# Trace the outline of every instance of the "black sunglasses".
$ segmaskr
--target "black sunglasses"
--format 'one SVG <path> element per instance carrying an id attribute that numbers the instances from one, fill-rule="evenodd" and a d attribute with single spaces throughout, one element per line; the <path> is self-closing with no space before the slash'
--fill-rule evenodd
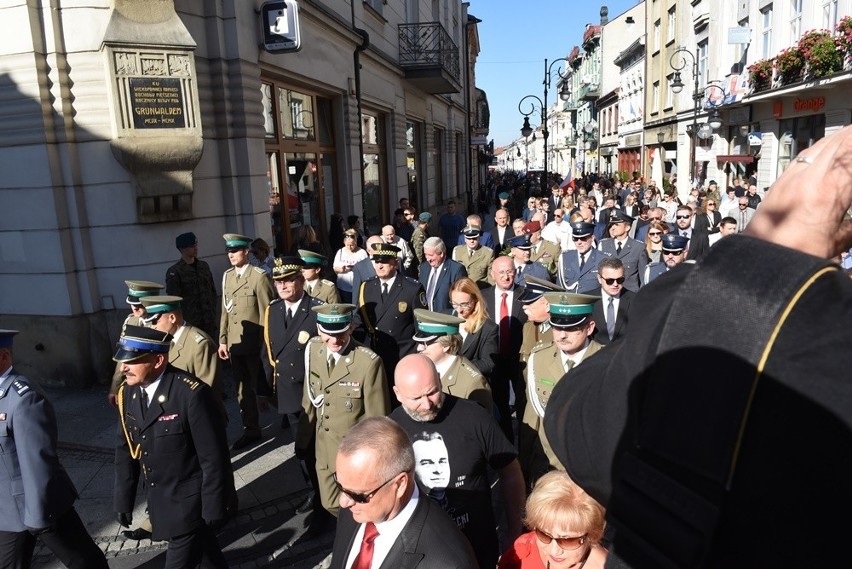
<path id="1" fill-rule="evenodd" d="M 355 502 L 361 504 L 365 504 L 369 503 L 374 495 L 398 476 L 398 474 L 392 477 L 375 489 L 366 493 L 359 493 L 348 490 L 341 486 L 337 479 L 336 472 L 332 474 L 334 483 L 340 492 L 347 495 L 349 497 Z"/>
<path id="2" fill-rule="evenodd" d="M 585 241 L 590 239 L 592 237 L 590 236 L 585 236 L 581 237 L 572 237 L 572 240 L 575 241 Z"/>
<path id="3" fill-rule="evenodd" d="M 691 217 L 691 215 L 677 215 L 676 218 L 679 219 L 690 219 Z"/>
<path id="4" fill-rule="evenodd" d="M 608 285 L 612 285 L 616 283 L 621 284 L 623 284 L 625 280 L 625 277 L 621 276 L 623 277 L 613 278 L 605 278 L 601 277 L 602 280 Z"/>

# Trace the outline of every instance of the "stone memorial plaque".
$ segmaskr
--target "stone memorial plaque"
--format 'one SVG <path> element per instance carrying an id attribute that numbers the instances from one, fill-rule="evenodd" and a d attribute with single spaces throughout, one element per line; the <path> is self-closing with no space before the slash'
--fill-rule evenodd
<path id="1" fill-rule="evenodd" d="M 184 128 L 186 125 L 183 96 L 179 78 L 149 77 L 139 78 L 129 78 L 129 93 L 134 127 L 138 129 L 165 128 Z"/>

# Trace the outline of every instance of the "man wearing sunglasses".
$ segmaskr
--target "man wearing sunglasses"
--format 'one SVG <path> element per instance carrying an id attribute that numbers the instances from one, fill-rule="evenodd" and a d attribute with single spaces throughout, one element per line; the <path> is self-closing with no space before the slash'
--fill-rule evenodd
<path id="1" fill-rule="evenodd" d="M 688 243 L 688 239 L 680 235 L 670 233 L 662 236 L 662 248 L 661 261 L 649 263 L 646 268 L 643 277 L 643 286 L 645 286 L 659 276 L 685 261 L 687 257 L 686 250 Z"/>
<path id="2" fill-rule="evenodd" d="M 625 278 L 623 264 L 617 257 L 606 257 L 598 264 L 598 280 L 601 288 L 592 295 L 600 295 L 601 300 L 595 303 L 594 307 L 593 318 L 595 322 L 595 331 L 594 338 L 600 345 L 606 345 L 621 337 L 626 333 L 628 322 L 628 314 L 631 300 L 634 294 L 624 287 Z"/>
<path id="3" fill-rule="evenodd" d="M 396 422 L 386 417 L 365 418 L 348 431 L 340 444 L 336 459 L 334 481 L 339 493 L 340 511 L 332 553 L 330 569 L 416 566 L 427 568 L 465 569 L 477 566 L 476 558 L 469 543 L 453 521 L 436 502 L 420 494 L 415 481 L 415 455 L 408 435 Z"/>
<path id="4" fill-rule="evenodd" d="M 599 261 L 605 256 L 594 247 L 593 235 L 595 224 L 578 221 L 571 224 L 571 237 L 576 250 L 569 250 L 562 253 L 559 258 L 558 273 L 559 281 L 563 289 L 574 292 L 584 293 L 594 290 L 600 286 L 597 280 L 597 268 Z"/>

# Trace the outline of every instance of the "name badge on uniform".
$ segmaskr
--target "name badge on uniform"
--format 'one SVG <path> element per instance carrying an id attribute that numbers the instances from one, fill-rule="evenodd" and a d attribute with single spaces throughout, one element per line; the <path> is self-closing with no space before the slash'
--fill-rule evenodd
<path id="1" fill-rule="evenodd" d="M 178 414 L 172 414 L 168 415 L 163 415 L 158 418 L 158 421 L 172 421 L 177 419 L 178 418 Z"/>
<path id="2" fill-rule="evenodd" d="M 6 413 L 0 413 L 0 421 L 6 421 L 6 417 L 7 417 Z"/>

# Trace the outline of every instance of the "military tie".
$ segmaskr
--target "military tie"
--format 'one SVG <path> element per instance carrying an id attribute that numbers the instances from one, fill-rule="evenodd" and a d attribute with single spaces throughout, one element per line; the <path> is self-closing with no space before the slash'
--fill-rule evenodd
<path id="1" fill-rule="evenodd" d="M 314 284 L 309 284 L 307 288 L 308 288 L 308 294 L 311 296 L 313 296 L 314 286 Z"/>
<path id="2" fill-rule="evenodd" d="M 383 300 L 387 297 L 388 293 L 388 285 L 386 282 L 382 284 L 383 291 L 382 289 L 382 298 Z"/>
<path id="3" fill-rule="evenodd" d="M 334 369 L 336 362 L 333 352 L 329 352 L 328 357 L 328 372 L 329 376 L 331 375 Z"/>
<path id="4" fill-rule="evenodd" d="M 613 340 L 615 323 L 615 319 L 614 298 L 610 296 L 609 301 L 607 308 L 606 319 L 607 334 L 610 340 Z"/>
<path id="5" fill-rule="evenodd" d="M 573 367 L 575 365 L 573 360 L 567 358 L 564 367 L 566 373 L 570 371 Z"/>
<path id="6" fill-rule="evenodd" d="M 471 258 L 473 254 L 473 249 L 468 249 L 468 257 Z"/>
<path id="7" fill-rule="evenodd" d="M 146 413 L 149 405 L 149 399 L 148 394 L 145 388 L 140 387 L 141 393 L 141 397 L 143 416 L 143 418 Z"/>
<path id="8" fill-rule="evenodd" d="M 580 253 L 580 256 L 579 269 L 582 270 L 584 266 L 585 262 L 585 253 Z"/>
<path id="9" fill-rule="evenodd" d="M 617 241 L 616 248 L 616 255 L 620 255 L 622 248 L 621 242 Z"/>
<path id="10" fill-rule="evenodd" d="M 292 320 L 292 312 L 290 308 L 288 308 L 285 313 L 285 321 L 284 319 L 285 324 L 285 328 L 289 327 L 290 324 Z"/>

